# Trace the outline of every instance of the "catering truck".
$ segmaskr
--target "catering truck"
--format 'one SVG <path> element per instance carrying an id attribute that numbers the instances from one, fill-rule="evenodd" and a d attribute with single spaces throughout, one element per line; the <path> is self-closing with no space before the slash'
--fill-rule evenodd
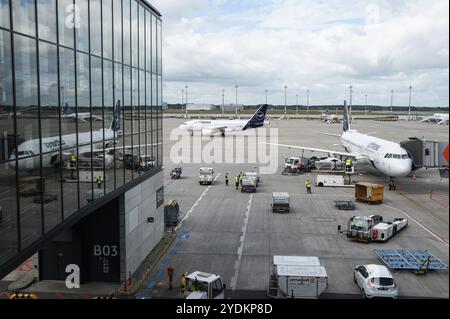
<path id="1" fill-rule="evenodd" d="M 197 271 L 186 277 L 186 281 L 185 296 L 186 299 L 225 299 L 224 294 L 225 296 L 226 285 L 224 285 L 220 276 L 203 272 Z"/>
<path id="2" fill-rule="evenodd" d="M 364 217 L 354 216 L 349 219 L 348 224 L 348 229 L 341 233 L 345 234 L 349 240 L 361 241 L 367 243 L 372 242 L 386 242 L 408 226 L 408 220 L 403 218 L 397 218 L 390 222 L 383 222 L 383 217 L 378 215 L 372 215 L 368 217 Z M 341 232 L 341 226 L 339 226 L 337 231 Z"/>
<path id="3" fill-rule="evenodd" d="M 199 180 L 199 184 L 202 185 L 212 185 L 214 181 L 214 169 L 212 168 L 202 168 L 200 169 Z"/>
<path id="4" fill-rule="evenodd" d="M 273 267 L 273 273 L 271 277 L 268 296 L 272 298 L 317 299 L 328 288 L 328 276 L 325 268 L 321 266 L 319 258 L 315 257 L 280 256 L 274 256 Z"/>

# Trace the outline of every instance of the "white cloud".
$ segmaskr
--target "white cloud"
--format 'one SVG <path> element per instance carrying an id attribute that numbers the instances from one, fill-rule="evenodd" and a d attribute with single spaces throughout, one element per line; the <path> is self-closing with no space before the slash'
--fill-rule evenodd
<path id="1" fill-rule="evenodd" d="M 284 103 L 283 85 L 289 85 L 290 103 L 295 103 L 295 94 L 305 95 L 306 88 L 311 88 L 313 103 L 340 104 L 348 95 L 348 87 L 351 82 L 361 97 L 367 92 L 374 104 L 388 104 L 388 95 L 392 88 L 396 90 L 398 104 L 406 105 L 409 84 L 415 87 L 415 104 L 448 106 L 449 30 L 449 3 L 445 0 L 431 0 L 397 1 L 377 0 L 370 3 L 339 0 L 320 1 L 314 0 L 266 0 L 262 1 L 206 0 L 155 0 L 151 3 L 162 11 L 164 24 L 164 56 L 165 100 L 174 104 L 181 99 L 181 88 L 188 83 L 192 102 L 220 103 L 222 88 L 226 89 L 228 102 L 234 101 L 234 84 L 240 84 L 240 102 L 253 104 L 262 102 L 266 88 L 272 92 L 271 103 Z"/>

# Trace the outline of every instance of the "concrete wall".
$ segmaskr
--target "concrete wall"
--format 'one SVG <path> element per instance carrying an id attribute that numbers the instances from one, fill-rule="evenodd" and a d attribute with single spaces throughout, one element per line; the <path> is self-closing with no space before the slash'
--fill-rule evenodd
<path id="1" fill-rule="evenodd" d="M 164 209 L 163 205 L 157 209 L 156 194 L 157 190 L 164 186 L 164 173 L 161 172 L 154 176 L 123 195 L 120 206 L 121 247 L 121 280 L 123 281 L 127 278 L 129 273 L 134 274 L 144 260 L 161 240 L 164 234 L 165 229 L 164 224 Z M 154 217 L 154 223 L 147 222 L 149 217 Z"/>

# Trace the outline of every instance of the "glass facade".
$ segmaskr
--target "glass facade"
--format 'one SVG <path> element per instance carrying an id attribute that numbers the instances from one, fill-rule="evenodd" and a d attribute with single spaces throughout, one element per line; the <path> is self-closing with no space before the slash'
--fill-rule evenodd
<path id="1" fill-rule="evenodd" d="M 0 0 L 0 266 L 13 258 L 77 212 L 109 194 L 125 192 L 128 183 L 143 176 L 150 176 L 162 168 L 162 29 L 160 15 L 142 0 Z"/>

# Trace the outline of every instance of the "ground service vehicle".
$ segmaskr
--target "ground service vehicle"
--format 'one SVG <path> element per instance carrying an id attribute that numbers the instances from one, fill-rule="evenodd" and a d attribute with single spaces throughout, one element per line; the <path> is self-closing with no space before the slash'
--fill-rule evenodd
<path id="1" fill-rule="evenodd" d="M 260 181 L 260 175 L 259 177 L 258 173 L 254 172 L 246 172 L 244 175 L 249 178 L 254 178 L 256 181 L 256 185 L 258 188 Z"/>
<path id="2" fill-rule="evenodd" d="M 408 220 L 401 218 L 394 219 L 394 221 L 389 223 L 383 223 L 383 216 L 373 215 L 366 217 L 361 217 L 355 216 L 350 218 L 348 224 L 348 230 L 344 231 L 348 239 L 366 242 L 385 242 L 396 235 L 402 230 L 408 226 Z"/>
<path id="3" fill-rule="evenodd" d="M 277 193 L 273 193 L 272 196 L 272 205 L 271 203 L 273 213 L 289 213 L 290 211 L 290 195 L 287 193 L 283 193 L 279 192 Z"/>
<path id="4" fill-rule="evenodd" d="M 276 298 L 317 298 L 328 288 L 328 276 L 325 268 L 320 265 L 320 260 L 316 257 L 304 257 L 282 256 L 275 256 L 274 259 L 273 272 L 269 289 L 269 297 Z"/>
<path id="5" fill-rule="evenodd" d="M 361 290 L 364 299 L 369 298 L 388 298 L 397 299 L 399 294 L 397 286 L 394 280 L 392 275 L 387 267 L 379 265 L 364 265 L 354 268 L 354 280 Z"/>
<path id="6" fill-rule="evenodd" d="M 364 202 L 371 204 L 380 204 L 383 202 L 384 198 L 384 186 L 370 183 L 357 183 L 355 187 L 355 196 L 357 201 Z"/>
<path id="7" fill-rule="evenodd" d="M 199 180 L 199 184 L 202 185 L 212 185 L 214 181 L 214 172 L 213 168 L 201 168 L 200 171 Z"/>
<path id="8" fill-rule="evenodd" d="M 226 285 L 222 283 L 221 277 L 217 275 L 196 271 L 186 277 L 186 284 L 185 295 L 186 299 L 225 299 L 225 295 Z"/>
<path id="9" fill-rule="evenodd" d="M 173 179 L 180 179 L 182 174 L 182 168 L 180 167 L 176 167 L 178 168 L 173 169 L 170 174 L 172 180 Z"/>
<path id="10" fill-rule="evenodd" d="M 255 178 L 251 177 L 247 177 L 242 180 L 241 191 L 241 192 L 252 193 L 256 193 L 257 187 L 257 181 Z"/>

